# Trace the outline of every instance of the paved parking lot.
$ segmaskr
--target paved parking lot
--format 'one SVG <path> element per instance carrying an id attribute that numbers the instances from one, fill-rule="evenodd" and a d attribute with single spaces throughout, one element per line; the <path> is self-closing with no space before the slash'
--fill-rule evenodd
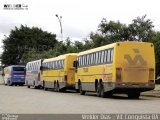
<path id="1" fill-rule="evenodd" d="M 76 93 L 72 91 L 69 91 L 65 93 L 59 93 L 52 91 L 47 91 L 30 88 L 30 89 L 25 86 L 22 87 L 18 86 L 8 86 L 0 85 L 0 113 L 32 113 L 30 114 L 39 113 L 56 113 L 62 114 L 65 113 L 160 113 L 160 98 L 152 97 L 147 97 L 141 96 L 139 100 L 128 99 L 127 97 L 123 96 L 115 96 L 111 98 L 100 98 L 95 95 L 95 94 L 91 93 L 87 93 L 87 95 L 83 96 Z"/>

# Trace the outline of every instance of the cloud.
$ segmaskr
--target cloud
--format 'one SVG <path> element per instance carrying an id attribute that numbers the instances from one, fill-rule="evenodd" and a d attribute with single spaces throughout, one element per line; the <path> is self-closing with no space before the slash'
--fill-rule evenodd
<path id="1" fill-rule="evenodd" d="M 10 19 L 5 17 L 1 17 L 0 22 L 0 33 L 7 34 L 9 33 L 11 29 L 12 29 L 19 24 L 17 24 L 17 23 L 12 20 L 14 19 Z"/>

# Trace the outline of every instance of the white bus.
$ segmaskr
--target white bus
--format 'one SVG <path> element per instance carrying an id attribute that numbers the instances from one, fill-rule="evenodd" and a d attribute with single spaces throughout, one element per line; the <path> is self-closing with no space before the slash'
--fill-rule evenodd
<path id="1" fill-rule="evenodd" d="M 30 86 L 33 86 L 35 88 L 40 88 L 41 86 L 41 79 L 40 81 L 41 75 L 41 70 L 40 69 L 42 65 L 42 61 L 43 61 L 41 58 L 40 60 L 32 61 L 27 63 L 26 68 L 26 73 L 25 82 L 28 88 L 30 88 Z"/>

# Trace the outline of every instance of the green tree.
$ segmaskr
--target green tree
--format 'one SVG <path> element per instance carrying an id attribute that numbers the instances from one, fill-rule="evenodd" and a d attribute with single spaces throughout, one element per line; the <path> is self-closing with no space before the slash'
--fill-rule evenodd
<path id="1" fill-rule="evenodd" d="M 109 21 L 109 22 L 104 18 L 103 18 L 98 27 L 98 29 L 96 33 L 93 33 L 93 31 L 90 35 L 90 38 L 92 42 L 94 47 L 96 47 L 112 43 L 114 42 L 130 40 L 128 41 L 138 41 L 149 42 L 150 40 L 154 34 L 153 28 L 154 28 L 153 24 L 151 20 L 146 18 L 146 15 L 145 15 L 141 17 L 137 17 L 136 19 L 133 19 L 132 23 L 128 25 L 120 23 L 119 21 L 115 22 L 116 21 Z"/>
<path id="2" fill-rule="evenodd" d="M 133 40 L 138 41 L 148 42 L 152 37 L 154 33 L 153 29 L 154 27 L 153 23 L 150 19 L 146 19 L 146 15 L 145 15 L 141 17 L 137 17 L 136 19 L 133 19 L 133 23 L 129 25 L 128 30 L 129 28 L 129 35 L 130 33 L 129 37 L 129 40 Z"/>
<path id="3" fill-rule="evenodd" d="M 154 32 L 154 34 L 151 39 L 150 42 L 152 42 L 154 44 L 155 52 L 156 68 L 156 77 L 159 76 L 160 76 L 160 32 Z"/>
<path id="4" fill-rule="evenodd" d="M 20 28 L 15 27 L 15 29 L 13 30 L 11 30 L 9 37 L 5 38 L 3 41 L 3 48 L 4 50 L 1 57 L 2 61 L 3 64 L 8 65 L 17 64 L 21 64 L 21 59 L 24 53 L 28 53 L 30 51 L 42 52 L 50 49 L 55 47 L 55 45 L 58 41 L 56 39 L 56 35 L 54 34 L 49 33 L 45 31 L 42 31 L 42 29 L 35 27 L 30 28 L 26 26 L 21 25 Z"/>

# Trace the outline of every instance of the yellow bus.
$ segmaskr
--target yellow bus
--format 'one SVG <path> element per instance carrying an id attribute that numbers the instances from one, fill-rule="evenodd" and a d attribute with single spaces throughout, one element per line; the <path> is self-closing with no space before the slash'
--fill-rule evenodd
<path id="1" fill-rule="evenodd" d="M 119 42 L 107 45 L 93 49 L 78 53 L 77 57 L 77 61 L 75 63 L 76 70 L 75 81 L 76 83 L 75 88 L 81 92 L 79 93 L 85 95 L 85 92 L 89 91 L 93 91 L 97 92 L 97 95 L 103 97 L 114 94 L 115 93 L 124 93 L 128 95 L 128 97 L 133 98 L 139 98 L 140 94 L 140 92 L 151 90 L 153 90 L 155 86 L 154 82 L 155 80 L 155 62 L 154 47 L 152 43 L 140 42 L 129 42 L 125 41 L 127 42 Z"/>
<path id="2" fill-rule="evenodd" d="M 56 92 L 57 91 L 61 91 L 66 89 L 67 88 L 74 88 L 75 86 L 75 68 L 73 67 L 73 63 L 76 59 L 76 53 L 71 53 L 69 54 L 61 55 L 57 57 L 48 59 L 44 59 L 42 69 L 42 78 L 41 78 L 43 85 L 44 89 L 47 90 L 49 88 L 54 88 Z"/>

